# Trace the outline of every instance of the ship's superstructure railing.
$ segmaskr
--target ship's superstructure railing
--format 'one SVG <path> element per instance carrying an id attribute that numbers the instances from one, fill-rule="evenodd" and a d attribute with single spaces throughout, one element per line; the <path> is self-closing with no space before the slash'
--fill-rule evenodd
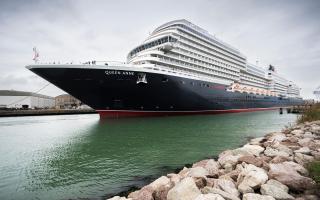
<path id="1" fill-rule="evenodd" d="M 121 65 L 126 64 L 126 62 L 116 61 L 101 61 L 91 60 L 93 61 L 77 62 L 72 61 L 70 62 L 62 62 L 58 61 L 46 62 L 39 62 L 35 64 L 37 65 L 106 65 L 106 66 L 110 65 L 115 66 L 123 66 Z"/>

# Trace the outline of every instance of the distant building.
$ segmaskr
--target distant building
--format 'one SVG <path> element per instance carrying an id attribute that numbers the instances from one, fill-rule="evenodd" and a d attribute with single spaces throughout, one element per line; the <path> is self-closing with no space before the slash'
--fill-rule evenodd
<path id="1" fill-rule="evenodd" d="M 56 97 L 55 98 L 55 105 L 57 109 L 67 109 L 78 108 L 82 105 L 81 101 L 68 94 L 63 94 Z"/>
<path id="2" fill-rule="evenodd" d="M 55 99 L 52 97 L 35 93 L 22 91 L 8 90 L 0 90 L 0 108 L 22 108 L 26 109 L 47 108 L 51 108 L 55 106 Z"/>

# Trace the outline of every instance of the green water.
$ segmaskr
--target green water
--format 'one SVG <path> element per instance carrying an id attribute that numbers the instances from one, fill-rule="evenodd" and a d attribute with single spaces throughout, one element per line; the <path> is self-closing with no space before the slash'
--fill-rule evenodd
<path id="1" fill-rule="evenodd" d="M 289 114 L 279 115 L 277 111 L 216 115 L 155 118 L 138 118 L 110 120 L 100 120 L 98 115 L 78 115 L 23 117 L 0 118 L 0 200 L 13 199 L 78 199 L 82 198 L 99 199 L 109 194 L 119 192 L 132 185 L 140 185 L 159 175 L 168 173 L 179 167 L 206 157 L 213 156 L 226 149 L 236 147 L 244 143 L 248 137 L 256 137 L 272 131 L 281 130 L 286 125 L 295 121 L 296 115 Z"/>

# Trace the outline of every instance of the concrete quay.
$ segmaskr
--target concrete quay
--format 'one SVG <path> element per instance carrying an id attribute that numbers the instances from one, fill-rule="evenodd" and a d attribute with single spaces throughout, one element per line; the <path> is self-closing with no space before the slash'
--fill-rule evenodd
<path id="1" fill-rule="evenodd" d="M 27 116 L 31 116 L 50 115 L 64 115 L 83 114 L 94 114 L 98 113 L 94 110 L 92 109 L 42 109 L 40 110 L 0 110 L 0 117 L 10 117 Z"/>

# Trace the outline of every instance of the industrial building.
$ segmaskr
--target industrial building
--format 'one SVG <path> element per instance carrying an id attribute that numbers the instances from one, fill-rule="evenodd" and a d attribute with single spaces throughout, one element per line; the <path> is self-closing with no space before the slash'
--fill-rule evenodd
<path id="1" fill-rule="evenodd" d="M 58 109 L 67 109 L 78 108 L 82 105 L 81 101 L 68 94 L 63 94 L 56 97 L 55 98 L 55 107 Z"/>
<path id="2" fill-rule="evenodd" d="M 48 96 L 35 93 L 22 91 L 8 90 L 0 90 L 0 108 L 13 108 L 22 109 L 20 108 L 29 109 L 34 109 L 51 108 L 55 106 L 55 98 Z"/>

